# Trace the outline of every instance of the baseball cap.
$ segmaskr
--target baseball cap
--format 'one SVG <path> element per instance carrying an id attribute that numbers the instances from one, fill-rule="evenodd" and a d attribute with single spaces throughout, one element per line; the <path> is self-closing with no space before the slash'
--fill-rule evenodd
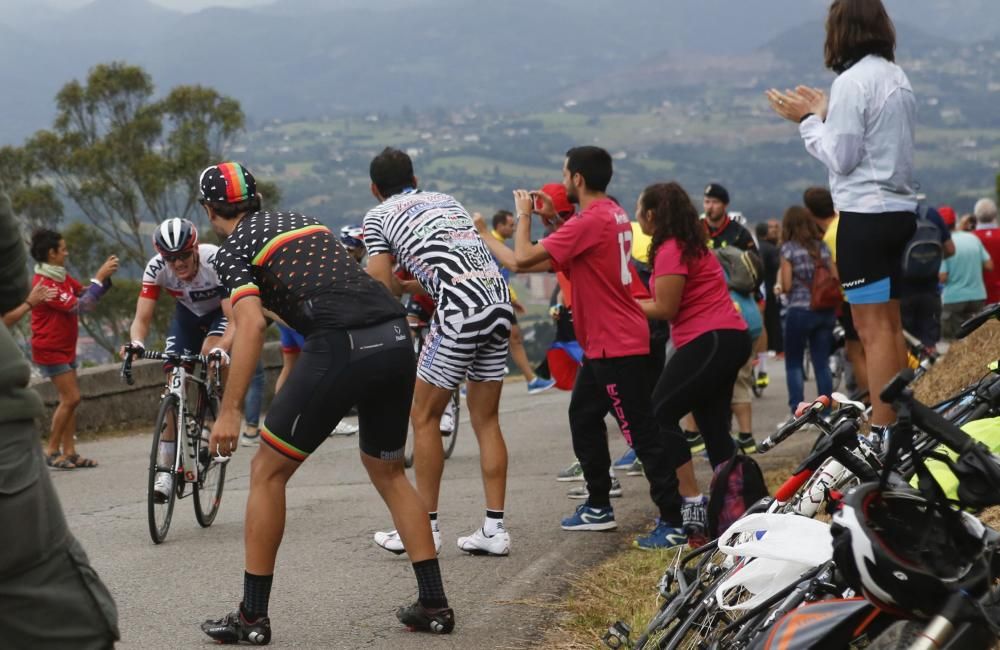
<path id="1" fill-rule="evenodd" d="M 730 203 L 730 199 L 729 194 L 725 187 L 717 183 L 711 183 L 705 188 L 704 195 L 707 198 L 714 198 L 727 205 Z"/>
<path id="2" fill-rule="evenodd" d="M 562 216 L 567 213 L 571 214 L 575 212 L 575 208 L 568 198 L 565 186 L 560 183 L 550 183 L 542 186 L 539 190 L 548 195 L 552 200 L 556 212 Z M 540 200 L 536 199 L 535 204 L 536 209 L 541 209 L 541 204 Z"/>
<path id="3" fill-rule="evenodd" d="M 256 183 L 252 174 L 240 164 L 235 162 L 224 162 L 206 168 L 201 174 L 199 181 L 199 186 L 203 199 L 210 203 L 237 203 L 256 196 Z"/>
<path id="4" fill-rule="evenodd" d="M 956 214 L 954 210 L 951 206 L 943 205 L 937 208 L 937 210 L 945 224 L 950 228 L 956 225 Z"/>

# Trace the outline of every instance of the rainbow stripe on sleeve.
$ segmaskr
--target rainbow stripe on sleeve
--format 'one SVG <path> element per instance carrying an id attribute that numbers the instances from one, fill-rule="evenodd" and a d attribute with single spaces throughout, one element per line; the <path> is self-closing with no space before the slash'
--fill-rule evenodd
<path id="1" fill-rule="evenodd" d="M 281 247 L 290 242 L 303 237 L 318 233 L 330 233 L 329 229 L 325 226 L 317 224 L 300 228 L 283 233 L 270 240 L 257 254 L 252 260 L 252 264 L 256 266 L 263 266 Z"/>
<path id="2" fill-rule="evenodd" d="M 243 298 L 251 296 L 260 296 L 260 291 L 258 286 L 252 283 L 249 283 L 236 288 L 231 292 L 230 297 L 231 304 L 234 305 Z"/>

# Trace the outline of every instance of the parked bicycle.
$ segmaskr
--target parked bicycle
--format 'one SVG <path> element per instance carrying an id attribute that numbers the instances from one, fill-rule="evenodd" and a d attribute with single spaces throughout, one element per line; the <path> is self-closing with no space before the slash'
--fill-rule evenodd
<path id="1" fill-rule="evenodd" d="M 444 459 L 450 458 L 455 448 L 460 422 L 461 387 L 457 387 L 453 392 L 450 400 L 441 418 L 441 431 Z M 410 325 L 415 355 L 419 358 L 424 342 L 429 331 L 428 323 L 411 321 Z M 410 468 L 413 464 L 413 451 L 414 439 L 413 433 L 411 430 L 407 438 L 404 456 L 405 467 Z"/>
<path id="2" fill-rule="evenodd" d="M 218 413 L 221 393 L 221 354 L 203 355 L 184 355 L 147 350 L 126 345 L 121 374 L 127 384 L 133 385 L 132 366 L 133 357 L 167 362 L 171 367 L 161 400 L 154 427 L 148 474 L 147 510 L 150 536 L 155 544 L 163 543 L 169 530 L 176 499 L 193 495 L 196 520 L 203 527 L 210 527 L 218 513 L 224 488 L 227 459 L 212 455 L 208 448 L 210 428 Z M 167 473 L 172 479 L 172 488 L 166 496 L 156 494 L 155 485 L 159 473 Z M 167 463 L 161 462 L 159 453 L 162 442 L 175 442 L 172 460 Z"/>
<path id="3" fill-rule="evenodd" d="M 958 427 L 961 423 L 1000 414 L 1000 368 L 994 362 L 981 380 L 937 406 L 926 406 L 914 400 L 909 385 L 926 367 L 904 371 L 882 393 L 882 400 L 893 403 L 901 417 L 888 442 L 859 435 L 867 407 L 838 394 L 832 413 L 825 398 L 803 408 L 795 419 L 757 446 L 764 453 L 805 426 L 822 433 L 811 453 L 771 498 L 761 501 L 716 540 L 686 555 L 678 553 L 660 581 L 661 609 L 633 645 L 628 627 L 619 622 L 605 634 L 605 644 L 614 648 L 744 648 L 869 647 L 883 650 L 909 648 L 992 648 L 1000 637 L 1000 587 L 993 586 L 1000 575 L 1000 535 L 957 507 L 977 509 L 1000 502 L 1000 459 Z M 948 467 L 959 481 L 946 495 L 923 459 L 928 458 Z M 834 513 L 834 528 L 811 518 L 821 512 Z M 1000 308 L 978 319 L 1000 318 Z M 870 540 L 851 545 L 853 537 Z M 856 568 L 865 563 L 861 578 Z"/>

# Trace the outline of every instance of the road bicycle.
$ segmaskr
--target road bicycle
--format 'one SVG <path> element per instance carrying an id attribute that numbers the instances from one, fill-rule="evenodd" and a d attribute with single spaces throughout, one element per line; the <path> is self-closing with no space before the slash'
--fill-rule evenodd
<path id="1" fill-rule="evenodd" d="M 450 458 L 455 448 L 460 422 L 461 387 L 455 387 L 441 420 L 441 431 L 444 459 Z M 417 359 L 419 360 L 422 348 L 430 328 L 428 323 L 410 321 L 410 325 L 414 349 Z M 407 438 L 404 456 L 405 467 L 410 468 L 413 464 L 413 454 L 414 436 L 411 429 Z"/>
<path id="2" fill-rule="evenodd" d="M 221 354 L 201 355 L 187 355 L 147 350 L 126 345 L 121 374 L 127 385 L 133 385 L 132 366 L 133 357 L 167 362 L 170 369 L 154 425 L 148 472 L 147 508 L 149 532 L 153 542 L 158 545 L 164 541 L 169 529 L 176 499 L 193 496 L 195 515 L 200 527 L 210 527 L 220 508 L 228 459 L 215 456 L 207 449 L 210 428 L 218 414 L 221 391 Z M 169 473 L 173 479 L 173 486 L 165 500 L 154 493 L 155 482 L 159 473 Z M 173 457 L 169 463 L 163 463 L 159 458 L 160 441 L 169 442 L 176 441 Z"/>

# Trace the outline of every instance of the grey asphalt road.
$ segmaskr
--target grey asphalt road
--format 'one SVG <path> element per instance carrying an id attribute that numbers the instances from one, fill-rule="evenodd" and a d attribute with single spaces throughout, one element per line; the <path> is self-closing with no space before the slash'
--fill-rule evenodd
<path id="1" fill-rule="evenodd" d="M 510 459 L 506 520 L 512 536 L 512 554 L 506 558 L 471 557 L 459 552 L 454 541 L 482 524 L 483 502 L 476 443 L 464 412 L 455 455 L 446 463 L 440 513 L 444 542 L 440 558 L 448 595 L 457 615 L 457 629 L 449 638 L 409 633 L 395 621 L 394 608 L 415 599 L 416 587 L 409 562 L 373 546 L 372 533 L 391 527 L 388 512 L 366 478 L 358 458 L 356 437 L 329 439 L 304 465 L 289 485 L 286 533 L 278 558 L 270 610 L 275 648 L 516 648 L 532 646 L 552 621 L 552 608 L 539 606 L 566 590 L 567 579 L 629 544 L 636 530 L 650 525 L 654 512 L 643 477 L 621 477 L 626 496 L 613 502 L 621 529 L 610 533 L 564 532 L 558 522 L 579 503 L 564 496 L 570 484 L 554 481 L 554 474 L 572 459 L 566 414 L 569 395 L 555 390 L 528 397 L 523 383 L 510 382 L 503 393 L 501 423 L 507 437 Z M 146 487 L 149 433 L 80 444 L 82 452 L 101 461 L 98 469 L 55 473 L 53 477 L 72 528 L 118 602 L 123 639 L 120 648 L 190 648 L 209 643 L 197 627 L 204 618 L 220 616 L 234 607 L 242 595 L 242 527 L 252 449 L 242 448 L 231 463 L 221 510 L 213 526 L 204 530 L 195 523 L 191 499 L 178 500 L 167 542 L 153 546 L 146 525 Z M 772 363 L 773 386 L 755 404 L 757 436 L 766 435 L 784 414 L 784 379 L 778 363 Z M 804 439 L 773 452 L 786 458 L 803 454 Z M 626 449 L 613 425 L 610 443 L 614 458 Z M 707 463 L 699 459 L 700 473 L 705 479 Z"/>

